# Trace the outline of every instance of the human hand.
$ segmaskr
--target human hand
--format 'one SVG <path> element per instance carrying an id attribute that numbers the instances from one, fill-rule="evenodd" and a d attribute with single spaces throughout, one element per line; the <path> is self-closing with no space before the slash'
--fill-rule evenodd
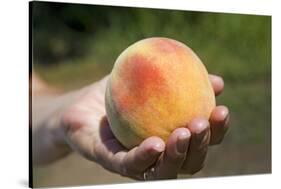
<path id="1" fill-rule="evenodd" d="M 139 180 L 145 180 L 166 179 L 177 178 L 178 173 L 194 174 L 203 167 L 209 145 L 220 144 L 228 127 L 229 113 L 227 107 L 223 106 L 217 106 L 213 111 L 209 120 L 196 118 L 186 127 L 176 129 L 170 136 L 166 144 L 158 136 L 153 136 L 146 139 L 138 146 L 130 150 L 125 149 L 114 136 L 110 128 L 106 117 L 104 101 L 105 88 L 108 77 L 82 90 L 80 94 L 76 98 L 76 102 L 69 106 L 64 112 L 62 118 L 62 127 L 67 142 L 73 149 L 77 151 L 89 160 L 95 161 L 101 165 L 106 169 L 124 176 Z M 224 85 L 223 81 L 219 76 L 210 75 L 209 77 L 216 95 L 218 95 L 223 91 Z"/>

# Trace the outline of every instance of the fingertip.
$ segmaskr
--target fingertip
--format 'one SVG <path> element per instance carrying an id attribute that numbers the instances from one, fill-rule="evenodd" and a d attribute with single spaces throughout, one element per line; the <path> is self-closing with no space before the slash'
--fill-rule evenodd
<path id="1" fill-rule="evenodd" d="M 222 106 L 217 106 L 212 113 L 210 118 L 211 130 L 211 137 L 210 144 L 213 145 L 221 143 L 227 130 L 229 126 L 228 122 L 230 117 L 228 108 L 225 106 L 224 106 L 220 105 Z"/>
<path id="2" fill-rule="evenodd" d="M 217 106 L 213 111 L 210 118 L 211 121 L 214 122 L 218 123 L 225 122 L 229 116 L 229 110 L 226 106 L 220 105 L 221 106 Z"/>
<path id="3" fill-rule="evenodd" d="M 209 78 L 212 84 L 215 94 L 218 95 L 223 91 L 224 87 L 224 79 L 223 81 L 222 77 L 215 75 L 209 75 Z"/>
<path id="4" fill-rule="evenodd" d="M 191 133 L 188 128 L 178 128 L 174 130 L 172 134 L 173 135 L 177 136 L 175 137 L 181 140 L 184 140 L 191 137 Z"/>
<path id="5" fill-rule="evenodd" d="M 186 154 L 186 153 L 188 149 L 189 143 L 191 136 L 191 132 L 186 128 L 179 128 L 178 131 L 176 143 L 176 150 L 178 155 L 181 154 Z M 179 157 L 181 157 L 180 155 Z"/>
<path id="6" fill-rule="evenodd" d="M 154 151 L 160 153 L 164 151 L 165 149 L 165 144 L 161 139 L 161 143 L 160 141 L 154 144 L 152 148 Z"/>
<path id="7" fill-rule="evenodd" d="M 208 120 L 207 120 L 203 118 L 196 118 L 192 120 L 188 126 L 188 127 L 191 132 L 192 133 L 199 134 L 203 132 L 208 129 L 209 125 L 209 124 Z"/>
<path id="8" fill-rule="evenodd" d="M 143 142 L 143 146 L 145 146 L 146 150 L 147 151 L 153 153 L 160 153 L 164 151 L 165 149 L 165 145 L 164 141 L 160 138 L 155 136 L 153 136 L 148 138 Z"/>
<path id="9" fill-rule="evenodd" d="M 168 141 L 167 142 L 167 148 L 173 148 L 174 144 L 175 146 L 176 144 L 179 140 L 184 141 L 188 141 L 191 136 L 191 133 L 188 128 L 180 127 L 182 128 L 178 128 L 173 131 L 169 137 Z"/>
<path id="10" fill-rule="evenodd" d="M 180 128 L 176 128 L 170 135 L 167 141 L 165 151 L 166 157 L 173 161 L 176 161 L 184 157 L 187 151 L 187 149 L 189 145 L 189 141 L 191 137 L 191 133 L 188 128 L 182 127 Z"/>

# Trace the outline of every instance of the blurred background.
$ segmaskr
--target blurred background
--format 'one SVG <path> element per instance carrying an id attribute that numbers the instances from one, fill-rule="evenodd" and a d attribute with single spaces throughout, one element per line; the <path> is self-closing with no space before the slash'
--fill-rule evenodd
<path id="1" fill-rule="evenodd" d="M 33 38 L 33 69 L 49 84 L 66 91 L 73 90 L 97 81 L 110 72 L 115 60 L 122 51 L 131 44 L 141 39 L 156 36 L 169 37 L 180 41 L 192 48 L 201 59 L 210 73 L 221 75 L 225 81 L 225 91 L 217 100 L 217 104 L 225 104 L 230 108 L 231 114 L 230 128 L 221 145 L 210 147 L 205 167 L 199 172 L 192 176 L 180 175 L 179 178 L 188 178 L 254 174 L 271 173 L 271 17 L 265 16 L 183 11 L 87 5 L 41 2 L 33 2 L 32 18 Z M 135 181 L 106 171 L 98 165 L 83 158 L 74 153 L 65 158 L 47 166 L 39 167 L 33 167 L 33 174 L 34 187 L 103 184 L 131 182 Z"/>

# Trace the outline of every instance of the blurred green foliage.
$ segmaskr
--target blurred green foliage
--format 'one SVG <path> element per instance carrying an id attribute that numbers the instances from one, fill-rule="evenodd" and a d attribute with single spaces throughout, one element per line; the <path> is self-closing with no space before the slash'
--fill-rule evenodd
<path id="1" fill-rule="evenodd" d="M 115 61 L 119 54 L 127 47 L 138 40 L 149 37 L 157 36 L 173 38 L 186 44 L 194 50 L 206 66 L 210 73 L 221 75 L 225 81 L 225 92 L 217 99 L 217 103 L 227 105 L 231 112 L 230 129 L 224 140 L 224 145 L 234 150 L 239 158 L 232 160 L 235 165 L 231 173 L 236 174 L 267 172 L 271 172 L 271 156 L 270 152 L 271 144 L 271 16 L 265 16 L 234 14 L 152 9 L 105 6 L 53 3 L 35 2 L 33 9 L 33 20 L 34 68 L 44 79 L 56 86 L 69 90 L 94 82 L 110 72 Z M 252 167 L 246 167 L 251 165 L 246 157 L 252 157 L 251 149 L 257 149 L 257 153 L 263 160 L 255 160 L 254 156 L 250 161 L 254 162 Z M 221 162 L 229 163 L 229 157 L 220 157 Z M 240 150 L 249 153 L 239 155 Z M 264 165 L 262 169 L 254 168 L 260 166 Z M 222 172 L 216 175 L 223 175 Z"/>
<path id="2" fill-rule="evenodd" d="M 34 61 L 40 63 L 61 63 L 66 60 L 91 56 L 98 64 L 107 64 L 110 68 L 118 55 L 128 46 L 136 41 L 144 38 L 156 36 L 169 37 L 181 41 L 191 47 L 200 57 L 211 72 L 224 73 L 225 77 L 232 80 L 245 82 L 261 77 L 266 73 L 269 78 L 271 55 L 271 17 L 262 16 L 225 14 L 191 12 L 171 10 L 147 9 L 118 7 L 77 5 L 54 3 L 50 4 L 41 2 L 36 2 L 34 9 Z"/>

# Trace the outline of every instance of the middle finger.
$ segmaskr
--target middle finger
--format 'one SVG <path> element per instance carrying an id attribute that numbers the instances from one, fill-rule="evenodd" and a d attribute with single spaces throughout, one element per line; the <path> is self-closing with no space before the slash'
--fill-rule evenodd
<path id="1" fill-rule="evenodd" d="M 182 169 L 184 173 L 194 174 L 202 168 L 207 154 L 207 151 L 210 139 L 210 128 L 209 123 L 207 120 L 203 119 L 194 119 L 188 126 L 188 127 L 192 134 L 191 139 L 189 150 L 188 150 L 185 162 L 183 164 Z"/>
<path id="2" fill-rule="evenodd" d="M 189 145 L 189 143 L 191 135 L 190 131 L 186 128 L 179 128 L 175 130 L 174 130 L 172 134 L 170 136 L 167 142 L 165 151 L 162 155 L 156 166 L 155 170 L 155 174 L 153 179 L 170 179 L 177 178 L 178 173 L 184 161 Z"/>

